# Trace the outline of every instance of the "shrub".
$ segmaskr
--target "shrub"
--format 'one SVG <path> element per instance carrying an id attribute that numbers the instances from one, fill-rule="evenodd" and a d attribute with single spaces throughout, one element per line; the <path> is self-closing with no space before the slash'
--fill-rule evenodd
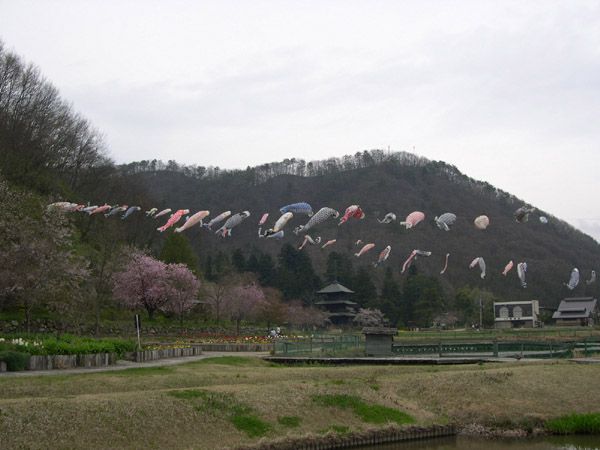
<path id="1" fill-rule="evenodd" d="M 65 334 L 58 338 L 53 336 L 43 335 L 16 335 L 10 338 L 0 339 L 0 351 L 5 350 L 10 350 L 37 355 L 64 355 L 81 354 L 104 353 L 115 353 L 121 356 L 126 352 L 136 350 L 136 344 L 134 340 L 111 338 L 106 338 L 98 339 L 86 337 L 81 337 Z"/>
<path id="2" fill-rule="evenodd" d="M 4 361 L 6 363 L 8 371 L 21 371 L 26 369 L 29 359 L 30 355 L 26 353 L 14 351 L 0 351 L 0 361 Z"/>
<path id="3" fill-rule="evenodd" d="M 573 414 L 546 421 L 546 428 L 551 432 L 557 434 L 600 434 L 600 413 L 591 413 L 587 414 Z"/>

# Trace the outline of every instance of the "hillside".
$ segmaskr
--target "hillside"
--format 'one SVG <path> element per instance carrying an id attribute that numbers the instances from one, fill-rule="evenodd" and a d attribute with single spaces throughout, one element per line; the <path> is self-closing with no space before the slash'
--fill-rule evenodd
<path id="1" fill-rule="evenodd" d="M 231 238 L 223 239 L 205 230 L 187 232 L 201 259 L 220 250 L 231 252 L 238 247 L 247 254 L 256 251 L 266 252 L 275 257 L 284 243 L 301 244 L 302 238 L 291 233 L 295 226 L 305 223 L 307 217 L 296 217 L 287 225 L 285 238 L 281 241 L 258 239 L 256 225 L 263 212 L 270 212 L 269 225 L 279 217 L 278 207 L 300 201 L 308 201 L 315 211 L 323 206 L 333 207 L 342 213 L 350 204 L 360 204 L 367 216 L 362 222 L 352 219 L 340 227 L 333 219 L 310 234 L 322 237 L 323 242 L 336 238 L 338 243 L 326 249 L 308 246 L 303 250 L 309 254 L 318 273 L 324 273 L 327 255 L 333 251 L 350 255 L 358 250 L 354 244 L 357 239 L 377 244 L 375 249 L 359 259 L 353 257 L 355 267 L 367 266 L 375 279 L 381 279 L 384 268 L 374 269 L 370 266 L 380 250 L 387 245 L 392 245 L 392 254 L 386 263 L 398 276 L 403 262 L 413 249 L 430 250 L 434 255 L 416 261 L 418 272 L 439 278 L 447 293 L 465 285 L 484 288 L 507 300 L 539 299 L 544 306 L 555 306 L 561 298 L 571 295 L 598 295 L 598 284 L 587 286 L 584 281 L 598 265 L 600 246 L 590 237 L 541 211 L 532 214 L 529 223 L 519 224 L 513 220 L 513 213 L 524 202 L 485 183 L 474 181 L 445 163 L 422 161 L 416 165 L 392 159 L 352 170 L 341 170 L 317 176 L 276 175 L 261 183 L 241 172 L 234 176 L 198 179 L 179 172 L 165 171 L 148 172 L 137 175 L 153 197 L 161 200 L 159 206 L 196 210 L 209 209 L 213 216 L 225 210 L 250 210 L 253 216 L 234 231 Z M 423 211 L 428 218 L 414 229 L 406 230 L 397 223 L 379 224 L 376 219 L 391 211 L 397 214 L 399 221 L 414 210 Z M 499 273 L 511 258 L 515 262 L 526 261 L 529 265 L 527 290 L 521 288 L 514 269 L 506 279 Z M 433 222 L 434 216 L 453 211 L 459 218 L 449 233 L 439 230 Z M 477 270 L 468 270 L 469 261 L 478 256 L 484 257 L 488 266 L 488 276 L 482 281 Z M 571 293 L 564 285 L 573 267 L 578 267 L 582 274 L 582 281 L 577 289 Z M 489 215 L 491 226 L 486 231 L 476 230 L 471 221 L 480 214 Z M 439 275 L 446 253 L 451 253 L 449 269 L 445 275 Z M 549 224 L 539 223 L 539 214 L 550 218 Z"/>
<path id="2" fill-rule="evenodd" d="M 185 232 L 202 267 L 189 266 L 208 281 L 227 282 L 235 270 L 256 272 L 264 285 L 280 289 L 285 300 L 301 299 L 309 303 L 316 288 L 335 277 L 357 291 L 362 305 L 388 308 L 385 314 L 407 324 L 417 317 L 428 326 L 433 315 L 447 310 L 466 310 L 463 323 L 473 322 L 473 305 L 479 304 L 480 291 L 470 290 L 468 305 L 455 301 L 455 291 L 467 286 L 488 290 L 499 299 L 512 300 L 538 298 L 544 306 L 554 306 L 567 295 L 598 295 L 598 284 L 587 286 L 584 282 L 572 293 L 563 286 L 573 267 L 579 267 L 584 281 L 598 264 L 599 244 L 591 238 L 543 212 L 535 213 L 527 224 L 516 224 L 512 213 L 525 202 L 486 183 L 470 179 L 453 166 L 403 152 L 395 153 L 373 150 L 317 161 L 288 158 L 237 171 L 199 165 L 186 166 L 173 161 L 139 161 L 117 166 L 108 158 L 101 133 L 66 101 L 37 68 L 6 49 L 0 41 L 0 185 L 4 190 L 0 252 L 13 250 L 15 239 L 28 243 L 12 253 L 13 265 L 5 264 L 3 279 L 0 275 L 0 308 L 9 309 L 28 305 L 35 292 L 41 304 L 49 299 L 41 283 L 26 291 L 12 280 L 18 271 L 24 281 L 30 280 L 33 266 L 51 286 L 55 279 L 66 282 L 68 277 L 50 277 L 34 247 L 48 248 L 46 240 L 52 233 L 39 231 L 40 217 L 47 204 L 57 201 L 167 208 L 210 209 L 213 217 L 223 211 L 251 211 L 252 216 L 226 240 L 199 228 Z M 94 298 L 97 324 L 102 309 L 111 307 L 111 271 L 118 270 L 131 246 L 149 248 L 156 258 L 163 254 L 165 240 L 174 230 L 161 234 L 155 230 L 160 223 L 137 213 L 125 222 L 84 215 L 69 215 L 69 222 L 56 227 L 56 236 L 71 236 L 60 245 L 73 248 L 87 274 L 80 284 L 93 283 L 95 289 L 74 289 Z M 336 238 L 338 243 L 326 249 L 307 246 L 300 255 L 293 250 L 303 239 L 291 232 L 295 226 L 306 223 L 307 217 L 297 217 L 287 226 L 285 239 L 278 241 L 257 238 L 257 222 L 264 212 L 271 213 L 267 226 L 277 220 L 280 206 L 301 201 L 309 202 L 315 211 L 326 205 L 342 212 L 351 204 L 360 204 L 367 216 L 363 221 L 352 220 L 340 227 L 332 220 L 310 233 L 325 241 Z M 375 219 L 393 211 L 400 221 L 415 209 L 426 213 L 427 221 L 408 231 L 396 223 L 381 225 Z M 433 256 L 417 260 L 413 267 L 421 275 L 411 287 L 409 276 L 399 274 L 402 263 L 413 249 L 430 250 Z M 499 274 L 510 259 L 529 263 L 528 288 L 522 290 L 514 270 L 507 279 Z M 451 232 L 440 231 L 433 223 L 433 217 L 448 211 L 459 217 Z M 477 270 L 468 271 L 469 262 L 480 255 L 488 264 L 488 277 L 482 281 Z M 391 258 L 380 268 L 371 266 L 380 250 L 389 244 L 392 248 Z M 355 256 L 357 240 L 376 243 L 376 248 L 358 260 Z M 493 224 L 485 231 L 476 230 L 471 221 L 480 214 L 488 214 Z M 440 273 L 446 253 L 451 253 L 449 270 L 442 277 Z M 30 247 L 31 268 L 18 262 Z M 550 218 L 545 226 L 538 221 L 539 213 Z M 17 208 L 21 201 L 31 202 L 35 207 Z M 17 214 L 21 225 L 13 226 Z M 486 305 L 494 299 L 487 294 Z M 63 293 L 55 298 L 71 298 Z M 422 314 L 428 307 L 430 316 Z"/>

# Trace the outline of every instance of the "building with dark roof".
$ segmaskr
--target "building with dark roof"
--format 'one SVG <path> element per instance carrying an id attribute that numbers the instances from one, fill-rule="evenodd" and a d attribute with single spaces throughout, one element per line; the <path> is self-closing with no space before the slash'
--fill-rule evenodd
<path id="1" fill-rule="evenodd" d="M 557 310 L 552 316 L 556 321 L 556 325 L 573 326 L 592 326 L 596 323 L 598 323 L 598 317 L 599 313 L 598 308 L 598 303 L 597 299 L 590 297 L 579 297 L 577 298 L 566 298 L 562 300 Z"/>
<path id="2" fill-rule="evenodd" d="M 358 304 L 350 300 L 351 295 L 355 293 L 338 282 L 334 281 L 334 282 L 315 293 L 324 298 L 314 304 L 326 310 L 328 314 L 328 318 L 332 324 L 342 326 L 352 325 L 352 321 L 356 315 Z"/>

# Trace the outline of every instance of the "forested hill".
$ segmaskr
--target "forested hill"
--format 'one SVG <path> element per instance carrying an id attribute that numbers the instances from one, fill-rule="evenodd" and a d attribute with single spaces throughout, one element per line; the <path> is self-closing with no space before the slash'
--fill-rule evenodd
<path id="1" fill-rule="evenodd" d="M 393 323 L 432 325 L 433 314 L 449 311 L 464 312 L 462 324 L 473 322 L 473 307 L 484 289 L 488 304 L 493 298 L 513 300 L 538 298 L 544 306 L 554 306 L 566 295 L 598 295 L 598 284 L 585 285 L 591 270 L 598 268 L 600 246 L 591 238 L 543 212 L 535 212 L 528 223 L 516 224 L 512 214 L 524 202 L 488 184 L 470 179 L 453 166 L 404 152 L 364 151 L 347 156 L 314 161 L 291 158 L 238 171 L 200 165 L 185 166 L 173 161 L 141 161 L 117 166 L 109 159 L 99 131 L 83 116 L 74 110 L 37 68 L 6 49 L 0 41 L 0 253 L 4 264 L 0 273 L 0 309 L 18 303 L 31 309 L 32 299 L 47 302 L 49 289 L 55 289 L 57 299 L 79 298 L 64 292 L 87 293 L 95 298 L 98 312 L 111 296 L 111 272 L 119 269 L 130 246 L 144 247 L 157 257 L 187 264 L 208 283 L 228 283 L 240 272 L 254 272 L 263 285 L 280 289 L 285 300 L 301 299 L 310 303 L 317 289 L 334 277 L 358 292 L 354 297 L 363 306 L 381 307 Z M 174 231 L 161 234 L 155 230 L 166 218 L 156 220 L 139 213 L 124 221 L 96 215 L 72 214 L 51 231 L 40 219 L 48 204 L 55 201 L 165 208 L 210 209 L 212 218 L 226 209 L 235 213 L 248 209 L 253 215 L 225 239 L 198 227 L 185 232 L 201 264 L 198 268 L 193 256 L 182 262 L 187 238 L 178 238 L 183 247 L 163 245 Z M 286 228 L 283 241 L 257 238 L 257 222 L 264 212 L 270 213 L 268 226 L 278 219 L 280 206 L 301 201 L 309 202 L 315 211 L 326 205 L 343 213 L 347 206 L 358 203 L 367 214 L 364 220 L 352 219 L 340 227 L 334 219 L 310 232 L 324 242 L 337 238 L 337 243 L 325 249 L 310 245 L 300 252 L 294 251 L 303 239 L 291 231 L 308 219 L 298 215 Z M 67 247 L 84 262 L 72 262 L 77 268 L 89 267 L 80 284 L 93 283 L 94 290 L 75 286 L 62 272 L 53 277 L 39 253 L 42 249 L 57 262 Z M 391 211 L 401 220 L 414 210 L 424 211 L 428 218 L 414 229 L 406 230 L 398 223 L 380 224 L 376 219 Z M 514 269 L 506 279 L 499 274 L 509 260 L 528 262 L 527 289 L 521 288 Z M 413 249 L 432 251 L 433 256 L 415 261 L 411 276 L 400 273 L 400 267 Z M 459 219 L 449 232 L 438 230 L 432 218 L 445 212 L 455 213 Z M 573 267 L 579 267 L 583 280 L 573 293 L 563 287 Z M 488 264 L 488 276 L 482 281 L 477 270 L 468 270 L 468 263 L 481 255 Z M 356 240 L 376 244 L 376 248 L 360 258 L 354 257 Z M 491 226 L 484 232 L 473 227 L 473 219 L 482 213 L 491 217 Z M 379 268 L 371 264 L 386 245 L 393 247 L 389 260 Z M 451 254 L 448 273 L 440 275 L 446 253 Z M 540 213 L 551 219 L 544 225 L 538 221 Z"/>
<path id="2" fill-rule="evenodd" d="M 250 210 L 253 216 L 233 231 L 233 237 L 223 239 L 205 230 L 195 230 L 188 234 L 201 259 L 222 250 L 229 254 L 239 247 L 247 258 L 253 253 L 268 253 L 275 257 L 286 242 L 298 246 L 303 238 L 292 233 L 294 227 L 306 222 L 306 216 L 297 216 L 287 225 L 284 241 L 257 239 L 257 223 L 264 211 L 270 213 L 268 224 L 272 224 L 280 216 L 278 209 L 287 204 L 302 201 L 309 202 L 315 211 L 324 206 L 335 208 L 342 214 L 347 206 L 358 203 L 367 214 L 364 220 L 351 219 L 341 227 L 332 219 L 309 234 L 322 237 L 322 242 L 337 238 L 337 243 L 325 249 L 308 245 L 303 251 L 309 254 L 318 273 L 325 273 L 328 256 L 335 251 L 346 265 L 351 262 L 355 271 L 361 266 L 379 281 L 386 266 L 393 268 L 397 278 L 403 262 L 414 248 L 434 252 L 430 258 L 418 258 L 415 264 L 419 272 L 438 278 L 448 292 L 466 285 L 484 288 L 506 300 L 538 299 L 546 306 L 554 306 L 567 295 L 598 295 L 598 285 L 585 286 L 590 270 L 598 268 L 600 245 L 590 237 L 542 211 L 536 211 L 527 223 L 517 224 L 512 215 L 524 202 L 487 184 L 470 179 L 452 166 L 401 153 L 349 167 L 342 166 L 344 159 L 323 161 L 320 176 L 280 174 L 264 176 L 265 166 L 214 176 L 197 177 L 188 169 L 143 171 L 130 175 L 140 178 L 160 207 L 185 208 L 192 210 L 210 209 L 212 217 L 225 210 L 237 211 Z M 521 289 L 515 268 L 506 278 L 500 274 L 508 260 L 528 262 L 527 289 Z M 428 218 L 414 229 L 407 230 L 398 223 L 414 210 L 423 211 Z M 439 230 L 433 221 L 434 217 L 452 211 L 459 219 L 449 232 Z M 564 285 L 573 267 L 578 267 L 582 274 L 582 284 L 572 293 Z M 468 270 L 468 264 L 477 256 L 483 256 L 488 267 L 486 280 L 480 280 L 478 269 Z M 385 265 L 375 270 L 371 264 L 386 245 L 391 245 L 392 253 Z M 354 243 L 359 240 L 376 243 L 376 248 L 361 258 L 352 256 L 358 249 Z M 482 213 L 489 216 L 492 224 L 484 231 L 474 228 L 473 219 Z M 388 225 L 377 223 L 388 211 L 398 215 L 398 221 Z M 451 253 L 449 268 L 445 275 L 440 275 L 446 253 Z M 540 215 L 548 216 L 549 224 L 542 224 L 538 219 Z"/>

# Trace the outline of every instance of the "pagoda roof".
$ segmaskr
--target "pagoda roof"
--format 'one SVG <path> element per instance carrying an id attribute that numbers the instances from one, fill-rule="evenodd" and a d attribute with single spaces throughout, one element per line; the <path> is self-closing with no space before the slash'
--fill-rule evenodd
<path id="1" fill-rule="evenodd" d="M 317 294 L 326 294 L 343 293 L 347 293 L 352 294 L 355 292 L 351 290 L 340 284 L 340 283 L 336 281 L 318 291 L 317 290 Z"/>
<path id="2" fill-rule="evenodd" d="M 354 306 L 359 304 L 358 303 L 348 300 L 322 300 L 324 301 L 315 302 L 315 305 L 331 305 L 342 304 Z"/>
<path id="3" fill-rule="evenodd" d="M 356 315 L 356 313 L 346 312 L 337 312 L 335 313 L 330 313 L 328 317 L 355 317 Z"/>

